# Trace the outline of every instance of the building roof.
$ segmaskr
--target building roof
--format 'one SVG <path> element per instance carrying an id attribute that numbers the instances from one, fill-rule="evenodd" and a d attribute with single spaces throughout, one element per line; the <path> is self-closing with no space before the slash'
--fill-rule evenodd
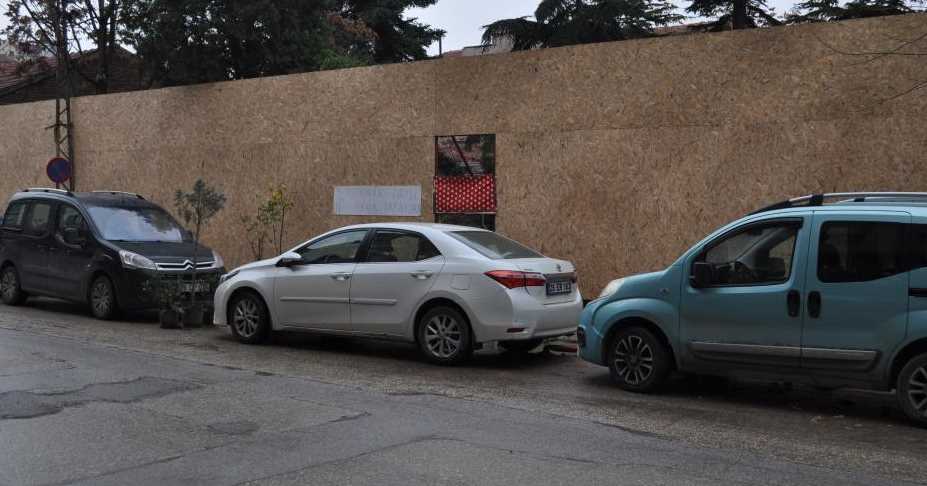
<path id="1" fill-rule="evenodd" d="M 23 64 L 11 59 L 7 56 L 5 61 L 4 57 L 0 57 L 0 95 L 13 91 L 54 75 L 57 64 L 56 58 L 45 57 Z"/>
<path id="2" fill-rule="evenodd" d="M 59 93 L 59 85 L 56 79 L 57 61 L 55 57 L 43 56 L 31 60 L 7 62 L 0 60 L 0 104 L 18 103 L 54 99 Z M 145 89 L 138 61 L 134 53 L 122 48 L 116 48 L 110 61 L 110 78 L 108 82 L 108 92 L 112 93 Z M 84 75 L 72 71 L 73 95 L 78 96 L 98 94 L 97 87 L 87 75 L 95 72 L 101 60 L 97 50 L 86 52 L 80 55 L 74 54 L 72 58 Z"/>

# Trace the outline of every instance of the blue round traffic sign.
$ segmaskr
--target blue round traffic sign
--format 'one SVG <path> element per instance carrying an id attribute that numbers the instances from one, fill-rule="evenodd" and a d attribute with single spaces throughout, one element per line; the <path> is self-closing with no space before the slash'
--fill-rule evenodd
<path id="1" fill-rule="evenodd" d="M 47 165 L 47 175 L 51 181 L 57 184 L 63 183 L 69 180 L 71 176 L 71 162 L 65 158 L 55 157 L 50 160 Z"/>

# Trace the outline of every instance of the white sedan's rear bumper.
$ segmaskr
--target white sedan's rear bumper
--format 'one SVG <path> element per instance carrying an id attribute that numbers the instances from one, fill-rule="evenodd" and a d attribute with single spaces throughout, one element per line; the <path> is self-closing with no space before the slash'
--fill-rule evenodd
<path id="1" fill-rule="evenodd" d="M 575 332 L 579 322 L 579 318 L 582 311 L 582 296 L 576 291 L 574 298 L 568 302 L 552 304 L 543 304 L 528 294 L 520 295 L 518 289 L 508 292 L 511 298 L 511 312 L 505 320 L 499 318 L 482 320 L 475 326 L 479 329 L 474 329 L 478 342 L 507 341 L 532 339 L 553 337 L 571 334 Z"/>

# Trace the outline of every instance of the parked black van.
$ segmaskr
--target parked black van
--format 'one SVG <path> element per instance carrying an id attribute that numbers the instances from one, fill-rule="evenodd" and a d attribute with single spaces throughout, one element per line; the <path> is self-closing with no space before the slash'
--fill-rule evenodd
<path id="1" fill-rule="evenodd" d="M 136 194 L 113 192 L 74 193 L 55 189 L 28 189 L 13 196 L 0 221 L 0 297 L 6 305 L 20 305 L 32 294 L 88 303 L 94 316 L 101 319 L 110 319 L 120 310 L 140 310 L 157 308 L 163 296 L 160 289 L 171 288 L 183 298 L 195 292 L 195 299 L 205 307 L 207 316 L 211 316 L 212 298 L 220 276 L 224 273 L 224 264 L 219 254 L 201 245 L 196 256 L 197 276 L 193 283 L 193 236 L 164 209 Z"/>

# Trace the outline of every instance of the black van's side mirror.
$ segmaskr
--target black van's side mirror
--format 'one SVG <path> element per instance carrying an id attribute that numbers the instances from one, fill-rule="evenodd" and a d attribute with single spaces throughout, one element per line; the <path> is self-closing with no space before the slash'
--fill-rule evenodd
<path id="1" fill-rule="evenodd" d="M 692 272 L 690 276 L 690 282 L 693 288 L 704 288 L 712 285 L 712 278 L 713 270 L 712 265 L 706 262 L 695 262 L 692 268 Z"/>
<path id="2" fill-rule="evenodd" d="M 75 227 L 67 227 L 62 232 L 62 238 L 65 243 L 70 245 L 79 246 L 83 246 L 87 241 L 85 232 L 79 228 Z"/>

